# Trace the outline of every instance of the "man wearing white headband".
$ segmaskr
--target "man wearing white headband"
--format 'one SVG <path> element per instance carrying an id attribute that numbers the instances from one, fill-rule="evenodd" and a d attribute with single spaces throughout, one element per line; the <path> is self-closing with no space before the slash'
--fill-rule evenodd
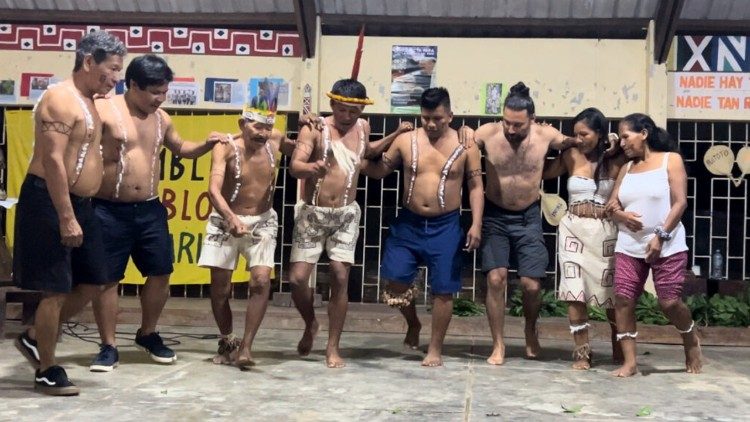
<path id="1" fill-rule="evenodd" d="M 210 215 L 198 264 L 203 267 L 209 267 L 211 272 L 211 301 L 213 313 L 220 332 L 219 349 L 213 363 L 234 364 L 243 367 L 255 364 L 251 355 L 251 345 L 267 309 L 278 227 L 277 212 L 272 207 L 277 169 L 276 157 L 279 152 L 291 156 L 295 144 L 274 127 L 275 111 L 266 109 L 266 103 L 259 105 L 247 105 L 238 123 L 242 133 L 238 136 L 226 135 L 228 142 L 213 149 L 209 193 L 214 210 Z M 244 256 L 251 274 L 244 332 L 241 342 L 233 333 L 232 315 L 229 301 L 231 290 L 231 278 L 240 254 Z"/>
<path id="2" fill-rule="evenodd" d="M 362 158 L 380 156 L 398 134 L 411 130 L 411 123 L 404 123 L 394 132 L 378 142 L 369 143 L 370 127 L 366 120 L 360 118 L 365 105 L 374 103 L 367 96 L 365 87 L 353 78 L 336 81 L 328 95 L 333 115 L 322 119 L 322 131 L 306 127 L 300 131 L 297 145 L 290 166 L 292 176 L 306 180 L 296 214 L 291 257 L 290 279 L 293 299 L 306 325 L 304 334 L 298 345 L 298 352 L 303 356 L 310 353 L 318 327 L 313 308 L 313 293 L 307 281 L 324 248 L 330 260 L 331 290 L 328 307 L 329 323 L 329 336 L 326 352 L 326 365 L 331 368 L 344 367 L 344 361 L 339 352 L 339 342 L 347 309 L 348 299 L 347 291 L 350 267 L 354 262 L 354 251 L 359 234 L 360 208 L 356 201 L 356 189 Z"/>

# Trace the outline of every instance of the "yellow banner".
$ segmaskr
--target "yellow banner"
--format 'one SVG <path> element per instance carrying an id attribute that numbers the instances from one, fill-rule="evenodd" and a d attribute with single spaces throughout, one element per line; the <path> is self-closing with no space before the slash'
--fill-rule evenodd
<path id="1" fill-rule="evenodd" d="M 210 282 L 209 271 L 197 266 L 207 218 L 212 209 L 207 192 L 211 160 L 209 153 L 197 159 L 175 158 L 169 150 L 163 149 L 160 158 L 162 165 L 160 192 L 162 201 L 167 208 L 169 228 L 173 239 L 175 258 L 175 270 L 171 278 L 171 284 L 206 284 Z M 5 112 L 8 147 L 8 196 L 17 198 L 32 153 L 33 125 L 30 110 L 13 110 Z M 173 116 L 172 120 L 175 128 L 183 139 L 201 141 L 212 131 L 234 133 L 238 131 L 238 115 L 202 115 L 198 116 Z M 123 283 L 141 284 L 145 281 L 131 261 L 128 266 Z M 245 269 L 245 260 L 241 259 L 233 276 L 233 281 L 247 281 L 250 275 Z M 13 224 L 15 217 L 14 207 L 7 214 L 6 230 L 8 234 L 9 248 L 13 245 Z M 286 116 L 277 115 L 275 127 L 284 132 L 286 128 Z"/>

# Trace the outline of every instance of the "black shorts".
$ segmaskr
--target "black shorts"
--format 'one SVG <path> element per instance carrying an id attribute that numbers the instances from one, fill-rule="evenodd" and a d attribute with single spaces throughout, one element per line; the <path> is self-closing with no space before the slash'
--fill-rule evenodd
<path id="1" fill-rule="evenodd" d="M 545 278 L 549 259 L 548 253 L 544 240 L 540 208 L 538 201 L 521 211 L 514 211 L 503 209 L 486 199 L 483 217 L 482 228 L 482 271 L 486 273 L 497 268 L 508 268 L 512 262 L 517 264 L 519 277 Z"/>
<path id="2" fill-rule="evenodd" d="M 90 198 L 84 198 L 72 195 L 70 197 L 75 216 L 83 232 L 83 241 L 81 247 L 71 248 L 62 245 L 58 215 L 47 190 L 45 180 L 32 174 L 27 174 L 21 188 L 16 209 L 13 266 L 13 276 L 15 284 L 24 289 L 58 293 L 69 293 L 77 284 L 103 284 L 107 282 L 101 225 L 94 215 Z"/>
<path id="3" fill-rule="evenodd" d="M 166 208 L 157 198 L 140 202 L 114 202 L 93 198 L 94 211 L 102 226 L 108 273 L 107 282 L 118 282 L 124 278 L 126 268 L 131 255 L 135 265 L 144 277 L 153 276 L 170 275 L 173 271 L 173 242 L 168 229 Z"/>

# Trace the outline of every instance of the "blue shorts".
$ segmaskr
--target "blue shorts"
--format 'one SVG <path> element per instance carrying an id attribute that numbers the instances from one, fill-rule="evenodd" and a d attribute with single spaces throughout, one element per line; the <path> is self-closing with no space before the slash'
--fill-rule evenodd
<path id="1" fill-rule="evenodd" d="M 383 256 L 381 262 L 381 277 L 390 281 L 403 284 L 410 284 L 414 282 L 418 265 L 425 264 L 428 268 L 430 288 L 433 294 L 451 294 L 461 291 L 461 276 L 462 256 L 461 249 L 464 238 L 460 223 L 458 210 L 437 217 L 423 217 L 403 208 L 391 226 L 389 235 L 385 242 Z"/>
<path id="2" fill-rule="evenodd" d="M 101 222 L 108 269 L 108 282 L 117 282 L 123 279 L 128 261 L 131 256 L 135 265 L 144 277 L 166 275 L 173 273 L 173 242 L 168 230 L 166 209 L 157 198 L 140 202 L 113 202 L 96 198 L 93 201 L 95 214 Z"/>
<path id="3" fill-rule="evenodd" d="M 102 229 L 92 209 L 90 198 L 83 198 L 71 194 L 70 199 L 75 217 L 83 232 L 82 244 L 75 248 L 66 247 L 61 242 L 59 218 L 47 189 L 45 179 L 28 173 L 21 187 L 16 212 L 13 263 L 13 278 L 16 284 L 23 289 L 59 293 L 68 293 L 79 284 L 106 284 L 106 269 L 102 243 Z"/>
<path id="4" fill-rule="evenodd" d="M 486 199 L 483 217 L 481 255 L 482 253 L 482 271 L 486 273 L 497 268 L 509 268 L 511 263 L 517 264 L 519 276 L 532 278 L 545 279 L 549 259 L 549 254 L 544 240 L 540 206 L 538 201 L 523 210 L 517 211 L 503 209 Z"/>

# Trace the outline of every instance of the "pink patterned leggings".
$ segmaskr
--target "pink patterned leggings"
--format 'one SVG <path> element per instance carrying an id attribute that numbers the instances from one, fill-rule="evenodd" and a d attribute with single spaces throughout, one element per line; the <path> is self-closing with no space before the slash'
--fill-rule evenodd
<path id="1" fill-rule="evenodd" d="M 688 251 L 683 251 L 666 257 L 662 257 L 650 264 L 646 263 L 645 259 L 632 257 L 618 252 L 615 256 L 615 267 L 614 288 L 615 294 L 631 299 L 636 300 L 643 292 L 649 269 L 653 270 L 653 281 L 658 298 L 663 300 L 680 299 L 685 278 L 684 271 L 687 265 Z"/>

